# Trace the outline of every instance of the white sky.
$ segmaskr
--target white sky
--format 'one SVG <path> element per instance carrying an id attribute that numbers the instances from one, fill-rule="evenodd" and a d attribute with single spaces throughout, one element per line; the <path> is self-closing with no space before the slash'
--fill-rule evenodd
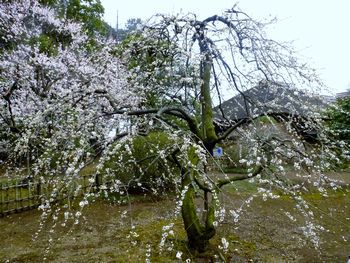
<path id="1" fill-rule="evenodd" d="M 281 41 L 294 41 L 294 45 L 301 55 L 309 61 L 310 65 L 317 69 L 321 77 L 329 88 L 331 93 L 342 92 L 346 90 L 350 85 L 350 16 L 349 12 L 350 8 L 350 0 L 242 0 L 238 2 L 239 8 L 255 19 L 262 19 L 276 17 L 280 21 L 268 30 L 268 37 Z M 176 14 L 182 10 L 183 13 L 191 12 L 195 13 L 201 18 L 221 13 L 222 11 L 231 7 L 236 3 L 236 1 L 224 0 L 214 0 L 210 1 L 198 0 L 126 0 L 122 1 L 114 0 L 101 0 L 105 10 L 105 19 L 111 26 L 115 27 L 117 19 L 117 10 L 119 14 L 119 27 L 122 28 L 128 18 L 140 18 L 144 20 L 157 13 Z"/>

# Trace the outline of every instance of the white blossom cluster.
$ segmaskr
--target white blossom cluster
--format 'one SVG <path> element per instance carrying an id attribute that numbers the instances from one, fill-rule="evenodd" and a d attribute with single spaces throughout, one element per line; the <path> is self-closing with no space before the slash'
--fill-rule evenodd
<path id="1" fill-rule="evenodd" d="M 53 147 L 60 147 L 64 141 L 73 136 L 80 139 L 82 144 L 86 144 L 86 140 L 97 136 L 103 139 L 110 130 L 113 125 L 118 127 L 119 119 L 115 117 L 103 117 L 104 112 L 126 107 L 133 107 L 139 103 L 140 98 L 127 80 L 128 74 L 121 61 L 114 55 L 115 43 L 109 40 L 95 39 L 95 45 L 93 53 L 88 50 L 88 37 L 82 33 L 80 24 L 60 19 L 50 8 L 42 6 L 36 1 L 22 0 L 14 3 L 2 2 L 0 8 L 0 21 L 2 29 L 2 43 L 11 45 L 0 54 L 0 69 L 1 73 L 0 88 L 0 105 L 1 123 L 10 129 L 16 130 L 21 135 L 13 142 L 15 153 L 22 155 L 29 152 L 35 144 L 41 151 L 48 143 Z M 39 37 L 45 33 L 63 35 L 69 39 L 68 43 L 56 42 L 52 52 L 42 49 Z M 29 154 L 35 157 L 34 152 Z"/>

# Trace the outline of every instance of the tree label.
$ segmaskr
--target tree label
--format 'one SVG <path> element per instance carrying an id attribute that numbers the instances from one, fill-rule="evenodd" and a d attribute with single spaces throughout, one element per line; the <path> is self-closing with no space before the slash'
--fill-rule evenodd
<path id="1" fill-rule="evenodd" d="M 217 147 L 215 148 L 214 148 L 213 152 L 213 156 L 216 157 L 222 157 L 223 155 L 223 151 L 222 147 Z"/>

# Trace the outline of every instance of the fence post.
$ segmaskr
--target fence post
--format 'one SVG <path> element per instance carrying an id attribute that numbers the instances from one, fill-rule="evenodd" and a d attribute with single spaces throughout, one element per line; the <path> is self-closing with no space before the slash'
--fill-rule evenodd
<path id="1" fill-rule="evenodd" d="M 85 193 L 87 188 L 88 188 L 88 186 L 86 182 L 87 176 L 85 175 L 81 176 L 83 177 L 83 184 L 82 182 L 83 186 L 83 193 Z"/>
<path id="2" fill-rule="evenodd" d="M 3 184 L 1 181 L 0 185 L 1 197 L 1 207 L 0 214 L 2 215 L 4 211 L 4 201 L 3 188 Z"/>
<path id="3" fill-rule="evenodd" d="M 39 200 L 41 193 L 41 184 L 40 179 L 36 185 L 36 193 L 38 200 Z"/>
<path id="4" fill-rule="evenodd" d="M 99 191 L 100 187 L 100 186 L 102 183 L 102 175 L 100 174 L 96 174 L 95 176 L 95 180 L 96 190 Z"/>
<path id="5" fill-rule="evenodd" d="M 25 184 L 24 185 L 22 180 L 20 183 L 19 194 L 19 198 L 20 200 L 19 203 L 21 211 L 23 209 L 26 209 L 24 208 L 23 195 L 23 187 Z"/>
<path id="6" fill-rule="evenodd" d="M 19 196 L 18 189 L 18 179 L 16 179 L 15 188 L 15 211 L 17 212 L 19 209 L 18 194 Z"/>
<path id="7" fill-rule="evenodd" d="M 5 200 L 7 204 L 7 210 L 8 212 L 10 208 L 9 195 L 9 184 L 8 181 L 5 188 L 6 190 Z M 6 213 L 6 210 L 5 211 Z"/>
<path id="8" fill-rule="evenodd" d="M 28 204 L 29 210 L 32 206 L 31 191 L 31 183 L 29 180 L 28 185 Z"/>

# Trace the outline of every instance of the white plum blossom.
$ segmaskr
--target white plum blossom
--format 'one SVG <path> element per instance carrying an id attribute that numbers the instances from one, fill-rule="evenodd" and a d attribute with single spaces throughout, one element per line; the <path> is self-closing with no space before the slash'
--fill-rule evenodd
<path id="1" fill-rule="evenodd" d="M 227 238 L 222 237 L 221 240 L 221 245 L 219 245 L 219 249 L 222 249 L 224 253 L 227 253 L 229 245 L 229 242 L 225 239 Z"/>
<path id="2" fill-rule="evenodd" d="M 182 254 L 184 254 L 180 251 L 179 250 L 176 254 L 176 258 L 181 260 L 182 258 Z"/>

